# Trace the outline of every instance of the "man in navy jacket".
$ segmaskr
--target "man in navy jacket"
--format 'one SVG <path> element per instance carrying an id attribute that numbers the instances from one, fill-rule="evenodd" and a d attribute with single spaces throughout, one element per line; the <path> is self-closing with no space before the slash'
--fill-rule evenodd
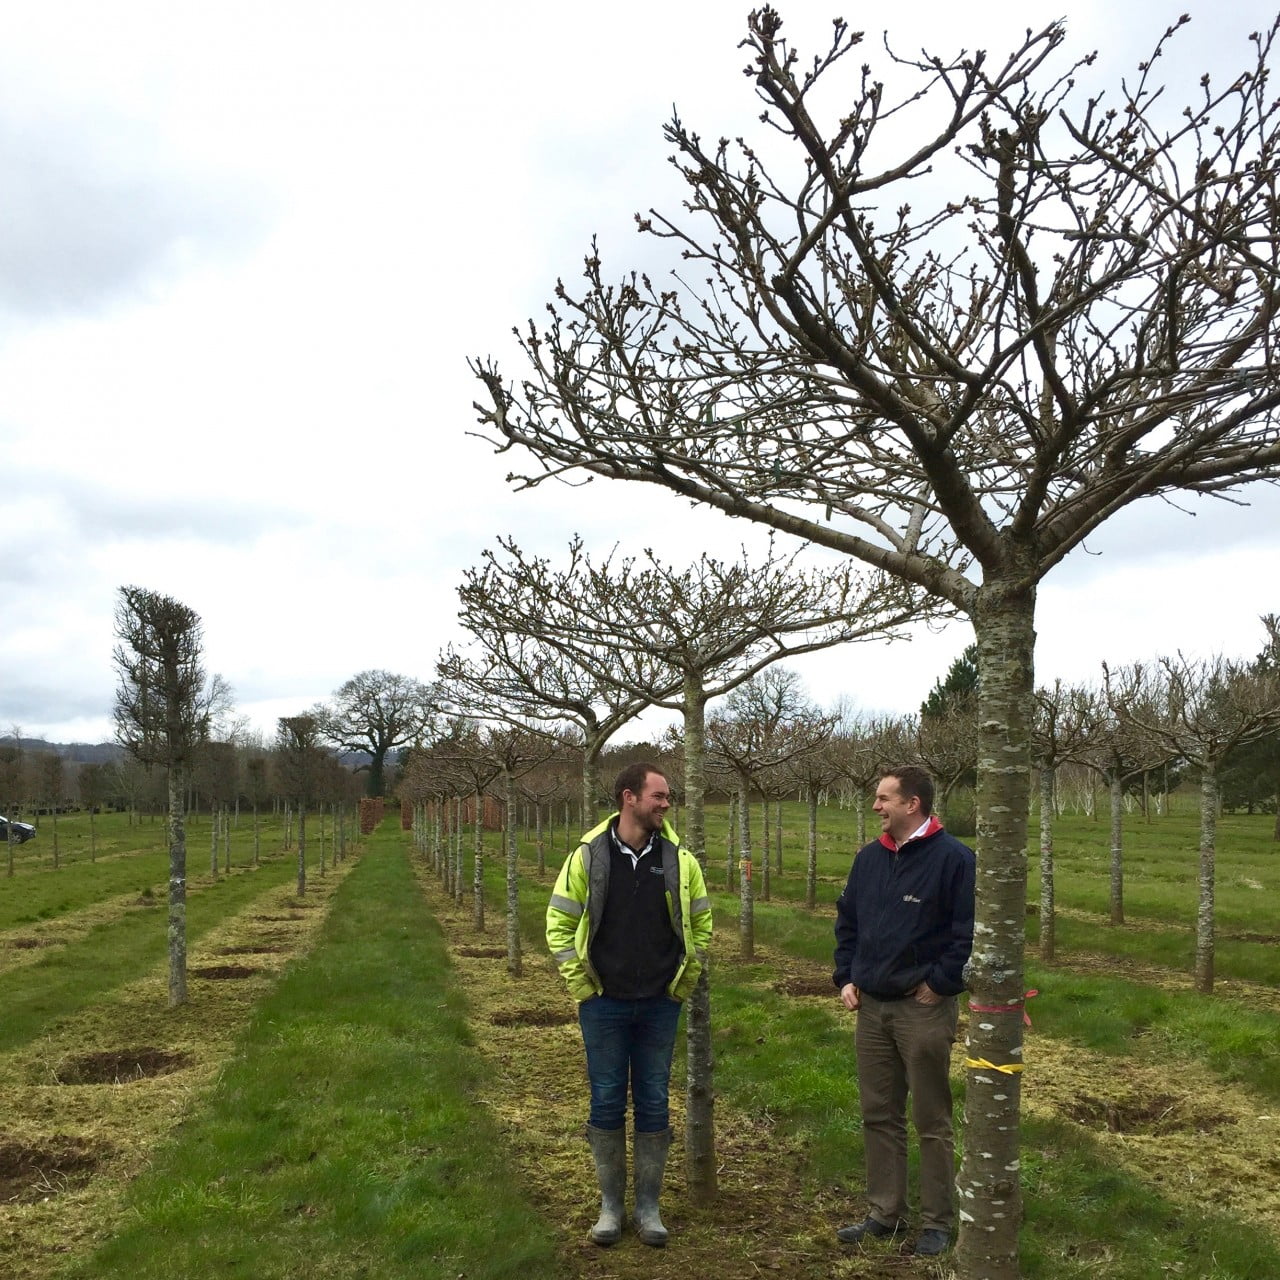
<path id="1" fill-rule="evenodd" d="M 912 1117 L 920 1142 L 921 1230 L 914 1247 L 919 1255 L 939 1254 L 949 1246 L 955 1219 L 954 1165 L 950 1055 L 957 1031 L 958 1001 L 973 940 L 975 860 L 974 851 L 947 833 L 932 812 L 934 782 L 922 768 L 893 769 L 880 781 L 873 807 L 882 822 L 882 835 L 858 852 L 837 906 L 834 982 L 847 1009 L 858 1012 L 855 1045 L 866 1160 L 869 1215 L 861 1222 L 840 1228 L 836 1234 L 846 1244 L 895 1235 L 907 1228 L 907 1097 L 911 1097 Z"/>

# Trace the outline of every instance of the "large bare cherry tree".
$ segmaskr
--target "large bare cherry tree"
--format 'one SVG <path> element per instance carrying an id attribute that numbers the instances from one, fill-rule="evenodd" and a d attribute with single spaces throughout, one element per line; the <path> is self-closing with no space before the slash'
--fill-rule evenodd
<path id="1" fill-rule="evenodd" d="M 979 651 L 978 904 L 970 999 L 983 1013 L 971 1022 L 958 1262 L 962 1276 L 1015 1277 L 1021 1205 L 1018 1164 L 1024 946 L 1036 590 L 1044 576 L 1108 518 L 1140 497 L 1221 492 L 1280 470 L 1280 364 L 1274 358 L 1280 295 L 1276 106 L 1267 77 L 1276 30 L 1257 32 L 1238 76 L 1161 93 L 1155 56 L 1106 93 L 1091 87 L 1090 59 L 1064 59 L 1062 25 L 1027 33 L 1008 56 L 886 57 L 896 90 L 854 61 L 861 36 L 837 20 L 830 45 L 807 62 L 785 40 L 778 12 L 765 6 L 747 20 L 748 76 L 764 107 L 759 139 L 706 140 L 676 117 L 666 131 L 687 186 L 684 214 L 647 213 L 640 228 L 667 241 L 680 262 L 669 280 L 636 272 L 611 283 L 593 246 L 581 287 L 560 286 L 547 318 L 520 331 L 524 369 L 512 383 L 490 359 L 472 365 L 485 388 L 484 432 L 537 456 L 519 484 L 579 473 L 658 484 L 696 501 L 849 554 L 941 596 L 971 619 Z"/>

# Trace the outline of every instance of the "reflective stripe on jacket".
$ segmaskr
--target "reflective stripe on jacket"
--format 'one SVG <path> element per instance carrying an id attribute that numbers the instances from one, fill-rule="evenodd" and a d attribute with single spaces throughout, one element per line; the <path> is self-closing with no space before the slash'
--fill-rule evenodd
<path id="1" fill-rule="evenodd" d="M 610 869 L 609 828 L 618 816 L 616 812 L 585 835 L 580 845 L 567 856 L 557 879 L 546 914 L 546 936 L 549 949 L 574 999 L 580 1002 L 603 991 L 602 985 L 589 960 L 590 945 L 601 919 L 607 898 Z M 672 997 L 683 1000 L 693 991 L 701 971 L 712 932 L 712 911 L 702 871 L 695 857 L 679 846 L 679 837 L 666 819 L 657 838 L 661 853 L 667 904 L 673 928 L 683 941 L 684 957 L 667 989 Z"/>

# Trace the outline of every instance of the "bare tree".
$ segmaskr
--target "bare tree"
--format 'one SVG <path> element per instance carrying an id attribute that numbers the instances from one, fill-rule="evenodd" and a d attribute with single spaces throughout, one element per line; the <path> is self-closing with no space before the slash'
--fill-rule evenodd
<path id="1" fill-rule="evenodd" d="M 56 751 L 38 753 L 35 758 L 36 779 L 41 800 L 50 813 L 52 832 L 52 861 L 55 871 L 60 866 L 60 854 L 57 822 L 59 810 L 65 798 L 65 764 L 60 754 Z"/>
<path id="2" fill-rule="evenodd" d="M 113 654 L 118 680 L 115 707 L 116 740 L 143 765 L 164 767 L 168 781 L 168 836 L 170 857 L 168 903 L 169 1004 L 178 1005 L 186 1001 L 186 851 L 184 795 L 188 773 L 206 736 L 220 691 L 217 681 L 207 682 L 202 663 L 202 629 L 198 614 L 170 596 L 133 586 L 120 587 L 115 617 L 117 642 Z"/>
<path id="3" fill-rule="evenodd" d="M 378 669 L 372 669 L 358 673 L 336 690 L 331 703 L 314 711 L 325 737 L 343 750 L 369 754 L 367 795 L 383 796 L 385 763 L 389 752 L 422 737 L 428 732 L 434 713 L 434 695 L 427 686 L 412 678 Z"/>
<path id="4" fill-rule="evenodd" d="M 260 806 L 270 798 L 271 792 L 267 756 L 255 751 L 244 763 L 244 790 L 252 808 L 253 824 L 253 864 L 256 868 L 260 863 L 261 840 L 260 821 Z"/>
<path id="5" fill-rule="evenodd" d="M 837 20 L 830 46 L 803 65 L 770 6 L 751 13 L 745 45 L 770 144 L 704 140 L 676 117 L 666 131 L 688 188 L 681 221 L 650 211 L 640 229 L 670 241 L 686 265 L 670 283 L 636 273 L 610 285 L 593 247 L 580 293 L 561 285 L 548 319 L 520 337 L 528 370 L 514 387 L 486 360 L 472 365 L 488 391 L 482 415 L 503 446 L 526 445 L 544 464 L 521 484 L 578 471 L 663 485 L 689 498 L 855 556 L 945 597 L 972 620 L 979 649 L 980 701 L 978 944 L 969 967 L 974 1001 L 1003 1010 L 971 1028 L 962 1198 L 967 1207 L 956 1259 L 962 1276 L 1015 1276 L 1020 1202 L 1017 1162 L 1036 584 L 1112 514 L 1137 498 L 1181 492 L 1218 493 L 1280 469 L 1280 367 L 1274 359 L 1280 250 L 1276 108 L 1267 74 L 1276 28 L 1256 33 L 1249 63 L 1220 88 L 1204 78 L 1181 116 L 1154 77 L 1164 62 L 1154 55 L 1104 100 L 1082 62 L 1061 64 L 1062 24 L 1027 33 L 1008 58 L 886 55 L 904 86 L 897 98 L 847 57 L 862 37 Z"/>
<path id="6" fill-rule="evenodd" d="M 1042 962 L 1053 963 L 1056 950 L 1056 911 L 1053 836 L 1056 807 L 1055 781 L 1058 768 L 1065 762 L 1080 760 L 1090 738 L 1095 735 L 1099 716 L 1098 699 L 1088 690 L 1079 686 L 1065 687 L 1058 679 L 1051 688 L 1041 688 L 1036 691 L 1036 714 L 1032 730 L 1033 758 L 1039 771 L 1040 791 L 1040 860 L 1039 951 Z"/>
<path id="7" fill-rule="evenodd" d="M 754 957 L 754 904 L 750 812 L 750 791 L 757 774 L 819 749 L 829 738 L 833 722 L 818 715 L 803 693 L 797 673 L 774 666 L 752 677 L 727 696 L 724 715 L 712 717 L 707 724 L 707 753 L 735 776 L 737 785 L 741 864 L 739 926 L 740 955 L 748 961 Z"/>
<path id="8" fill-rule="evenodd" d="M 1121 688 L 1119 681 L 1108 680 L 1108 695 L 1117 714 L 1138 731 L 1160 741 L 1169 756 L 1180 755 L 1201 772 L 1199 871 L 1195 973 L 1197 990 L 1209 995 L 1214 986 L 1216 826 L 1219 806 L 1218 776 L 1222 761 L 1233 748 L 1263 735 L 1280 724 L 1280 673 L 1217 656 L 1200 662 L 1181 655 L 1159 659 L 1159 675 L 1153 686 L 1163 695 L 1158 715 L 1152 715 L 1151 674 L 1136 666 L 1125 682 L 1135 687 Z M 1270 626 L 1272 644 L 1280 648 L 1280 634 Z"/>
<path id="9" fill-rule="evenodd" d="M 1116 680 L 1104 662 L 1103 669 L 1108 690 L 1104 712 L 1093 720 L 1080 751 L 1080 758 L 1094 769 L 1108 785 L 1110 801 L 1110 871 L 1109 878 L 1110 924 L 1118 926 L 1125 922 L 1124 906 L 1123 818 L 1126 790 L 1133 782 L 1171 758 L 1163 740 L 1135 729 L 1133 719 L 1118 712 L 1120 702 L 1143 703 L 1145 715 L 1153 719 L 1160 715 L 1157 709 L 1162 697 L 1152 672 L 1138 664 L 1116 671 Z"/>
<path id="10" fill-rule="evenodd" d="M 320 747 L 321 725 L 318 717 L 309 713 L 279 718 L 277 732 L 278 774 L 282 791 L 296 802 L 298 818 L 297 866 L 296 893 L 300 898 L 306 894 L 306 817 L 308 805 L 314 802 L 325 754 Z"/>
<path id="11" fill-rule="evenodd" d="M 829 737 L 818 750 L 808 752 L 793 758 L 783 767 L 794 783 L 798 785 L 806 800 L 808 821 L 807 828 L 805 905 L 808 910 L 816 909 L 817 856 L 818 842 L 818 816 L 821 797 L 842 775 L 844 763 L 834 737 Z M 838 711 L 827 718 L 834 729 L 842 719 Z"/>
<path id="12" fill-rule="evenodd" d="M 96 817 L 98 811 L 112 793 L 107 764 L 103 763 L 85 763 L 80 766 L 77 777 L 77 784 L 80 800 L 89 813 L 91 844 L 91 861 L 96 861 Z"/>

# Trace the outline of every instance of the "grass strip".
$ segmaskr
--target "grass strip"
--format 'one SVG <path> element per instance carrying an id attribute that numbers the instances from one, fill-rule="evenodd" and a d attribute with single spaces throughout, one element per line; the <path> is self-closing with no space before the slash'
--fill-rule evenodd
<path id="1" fill-rule="evenodd" d="M 388 821 L 340 887 L 315 947 L 260 1005 L 204 1109 L 187 1122 L 130 1192 L 126 1225 L 114 1238 L 66 1273 L 69 1277 L 254 1277 L 406 1277 L 466 1275 L 469 1280 L 554 1276 L 552 1234 L 511 1183 L 505 1150 L 489 1117 L 473 1100 L 481 1068 L 466 1025 L 464 1001 L 454 988 L 441 935 L 413 881 L 398 832 Z"/>
<path id="2" fill-rule="evenodd" d="M 30 1042 L 56 1021 L 73 1015 L 118 986 L 138 979 L 155 966 L 167 963 L 167 909 L 161 897 L 153 908 L 141 908 L 122 919 L 94 928 L 80 938 L 42 956 L 38 962 L 0 974 L 0 1052 L 9 1052 Z M 289 858 L 264 860 L 259 868 L 237 870 L 191 892 L 187 901 L 187 945 L 189 962 L 203 936 L 222 921 L 273 888 L 296 877 L 296 867 Z"/>
<path id="3" fill-rule="evenodd" d="M 1112 1155 L 1086 1129 L 1057 1120 L 1022 1116 L 1025 1221 L 1020 1243 L 1023 1274 L 1032 1280 L 1164 1280 L 1170 1275 L 1198 1276 L 1203 1280 L 1266 1280 L 1280 1274 L 1280 1249 L 1266 1230 L 1208 1207 L 1195 1216 L 1116 1164 Z M 717 1095 L 741 1114 L 754 1116 L 805 1151 L 805 1173 L 813 1189 L 815 1207 L 857 1209 L 863 1159 L 851 1030 L 823 1002 L 786 999 L 770 989 L 777 975 L 770 963 L 743 964 L 736 960 L 736 899 L 713 893 L 718 934 L 713 970 L 713 1023 Z M 1134 1052 L 1133 1028 L 1163 1024 L 1185 1036 L 1173 1058 L 1195 1054 L 1213 1062 L 1206 1046 L 1223 1048 L 1241 1033 L 1240 1008 L 1124 983 L 1065 975 L 1055 970 L 1045 981 L 1059 982 L 1063 1007 L 1074 1010 L 1083 995 L 1090 997 L 1091 1015 L 1063 1015 L 1064 1026 L 1036 1011 L 1037 1026 L 1118 1055 Z M 830 921 L 775 904 L 756 904 L 758 941 L 830 968 Z M 528 877 L 521 886 L 521 929 L 529 956 L 540 956 L 546 900 L 551 884 Z M 1261 1090 L 1261 1079 L 1241 1057 L 1233 1057 L 1230 1074 Z M 1259 1014 L 1260 1036 L 1275 1035 L 1275 1019 Z M 683 1037 L 672 1077 L 683 1078 Z M 1248 1039 L 1250 1051 L 1266 1053 L 1271 1047 Z M 869 1271 L 853 1270 L 849 1275 L 878 1275 L 872 1256 Z M 913 1142 L 910 1157 L 914 1177 L 919 1158 Z M 957 1089 L 957 1116 L 963 1107 L 963 1085 Z M 1205 1017 L 1222 1024 L 1214 1030 L 1202 1025 Z"/>

